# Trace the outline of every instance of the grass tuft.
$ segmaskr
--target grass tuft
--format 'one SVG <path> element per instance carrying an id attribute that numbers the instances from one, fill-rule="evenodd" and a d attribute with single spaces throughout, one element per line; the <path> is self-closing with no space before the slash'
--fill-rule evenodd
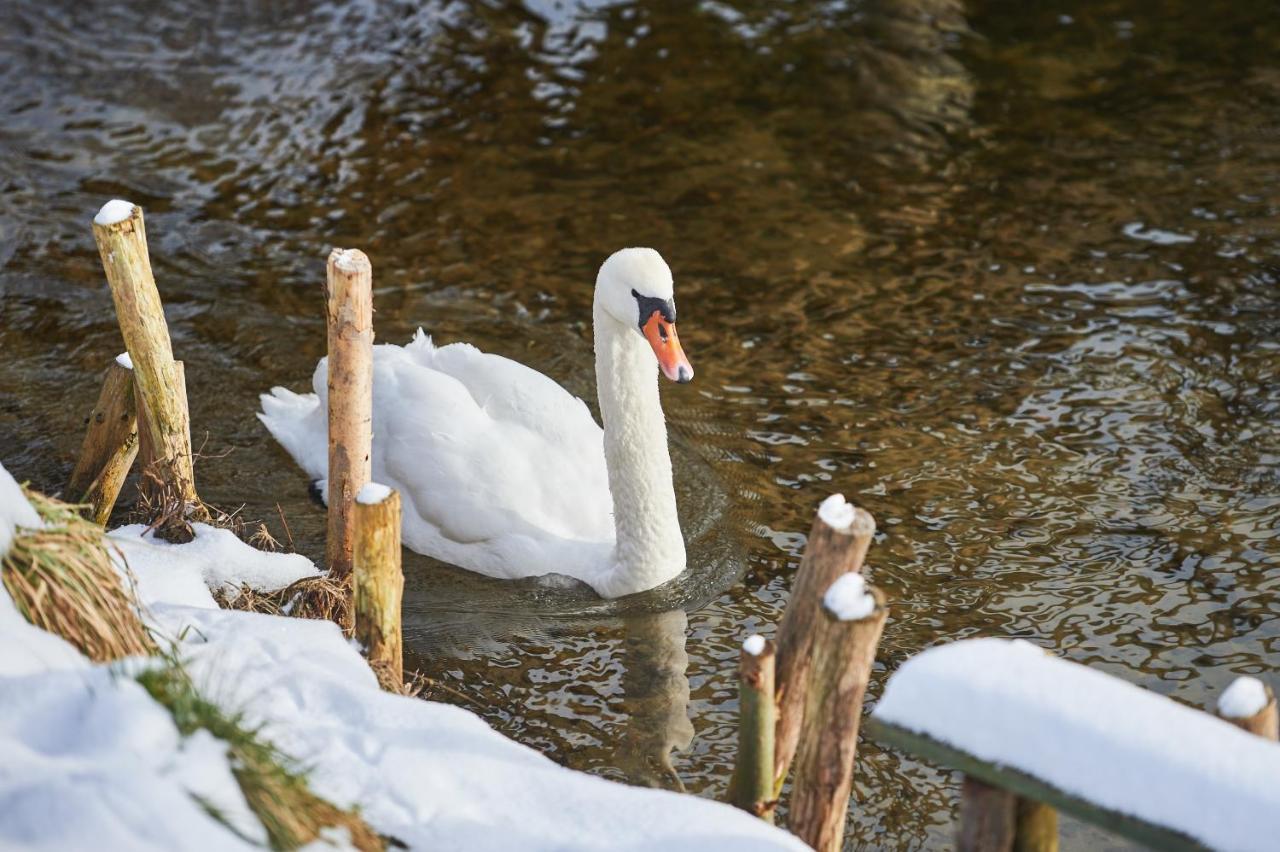
<path id="1" fill-rule="evenodd" d="M 186 736 L 203 729 L 227 745 L 232 771 L 250 808 L 266 830 L 271 848 L 278 850 L 298 849 L 314 841 L 330 828 L 345 831 L 351 845 L 364 852 L 386 849 L 386 842 L 353 810 L 343 810 L 312 793 L 304 769 L 263 737 L 260 731 L 248 727 L 240 716 L 229 714 L 199 694 L 186 671 L 175 660 L 167 660 L 162 664 L 139 674 L 136 679 L 156 701 L 168 709 L 181 733 Z"/>
<path id="2" fill-rule="evenodd" d="M 95 662 L 106 662 L 129 656 L 153 654 L 157 649 L 141 620 L 135 601 L 114 563 L 100 527 L 80 515 L 79 508 L 24 488 L 24 493 L 46 524 L 42 529 L 19 529 L 0 566 L 0 579 L 22 615 L 33 625 L 64 638 Z"/>

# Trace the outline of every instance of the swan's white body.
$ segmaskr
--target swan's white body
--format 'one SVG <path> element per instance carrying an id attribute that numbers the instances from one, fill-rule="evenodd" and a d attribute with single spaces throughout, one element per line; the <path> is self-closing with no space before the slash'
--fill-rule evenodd
<path id="1" fill-rule="evenodd" d="M 586 405 L 549 378 L 521 364 L 462 343 L 437 348 L 421 330 L 407 346 L 374 346 L 372 478 L 400 491 L 403 502 L 403 541 L 413 550 L 492 577 L 515 578 L 557 573 L 580 579 L 608 598 L 650 589 L 680 574 L 686 558 L 677 516 L 665 423 L 658 397 L 656 356 L 636 323 L 637 292 L 670 302 L 672 283 L 668 267 L 652 249 L 626 249 L 607 260 L 598 277 L 594 310 L 597 381 L 604 431 L 594 422 Z M 327 478 L 327 359 L 320 360 L 313 377 L 314 394 L 300 395 L 279 387 L 262 397 L 264 424 L 307 473 L 318 481 Z"/>

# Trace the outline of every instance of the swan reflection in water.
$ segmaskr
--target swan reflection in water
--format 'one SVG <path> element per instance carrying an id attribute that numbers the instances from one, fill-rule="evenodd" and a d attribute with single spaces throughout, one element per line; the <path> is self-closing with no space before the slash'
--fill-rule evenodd
<path id="1" fill-rule="evenodd" d="M 673 752 L 687 749 L 694 738 L 694 729 L 689 714 L 690 688 L 687 672 L 689 661 L 686 645 L 688 619 L 685 610 L 677 609 L 669 612 L 637 615 L 626 619 L 626 633 L 623 643 L 624 672 L 623 677 L 624 699 L 623 704 L 627 717 L 623 736 L 618 748 L 617 763 L 630 783 L 684 791 L 684 786 L 674 766 Z"/>

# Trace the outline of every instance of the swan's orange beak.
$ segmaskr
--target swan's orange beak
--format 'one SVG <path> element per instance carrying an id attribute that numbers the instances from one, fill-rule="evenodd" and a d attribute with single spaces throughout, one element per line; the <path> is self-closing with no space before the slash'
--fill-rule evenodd
<path id="1" fill-rule="evenodd" d="M 665 320 L 660 311 L 654 311 L 642 328 L 644 335 L 652 347 L 663 373 L 668 379 L 681 383 L 687 383 L 693 378 L 694 372 L 678 340 L 675 324 Z"/>

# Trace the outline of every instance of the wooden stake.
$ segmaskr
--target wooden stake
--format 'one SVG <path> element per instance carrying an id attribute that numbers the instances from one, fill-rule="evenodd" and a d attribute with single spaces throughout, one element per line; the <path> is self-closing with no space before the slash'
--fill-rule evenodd
<path id="1" fill-rule="evenodd" d="M 141 207 L 113 200 L 104 206 L 94 221 L 93 230 L 112 295 L 121 331 L 134 368 L 133 379 L 148 413 L 145 429 L 147 438 L 155 449 L 157 476 L 188 506 L 197 511 L 200 505 L 194 483 L 189 421 L 184 389 L 180 388 L 163 309 L 150 264 Z"/>
<path id="2" fill-rule="evenodd" d="M 404 582 L 401 563 L 401 500 L 397 491 L 368 483 L 358 494 L 354 507 L 355 541 L 353 550 L 355 634 L 384 689 L 400 693 L 403 682 L 401 608 Z"/>
<path id="3" fill-rule="evenodd" d="M 813 645 L 814 662 L 808 689 L 789 816 L 791 832 L 819 852 L 837 852 L 841 849 L 852 787 L 855 756 L 864 697 L 888 612 L 883 594 L 876 589 L 859 589 L 859 597 L 870 595 L 866 610 L 843 620 L 831 605 L 830 596 L 817 620 L 818 627 Z"/>
<path id="4" fill-rule="evenodd" d="M 362 251 L 334 249 L 328 257 L 326 289 L 328 341 L 328 517 L 326 554 L 329 570 L 335 579 L 346 579 L 352 571 L 352 504 L 355 496 L 371 476 L 372 372 L 372 275 L 370 261 Z"/>
<path id="5" fill-rule="evenodd" d="M 78 460 L 70 479 L 67 490 L 70 500 L 90 505 L 90 516 L 94 522 L 105 526 L 138 451 L 138 431 L 132 371 L 116 360 L 107 368 L 97 402 L 86 420 L 86 432 Z"/>
<path id="6" fill-rule="evenodd" d="M 730 803 L 773 823 L 776 798 L 773 793 L 774 777 L 774 740 L 776 728 L 775 679 L 775 650 L 773 644 L 758 636 L 752 636 L 744 643 L 740 656 L 738 751 L 734 773 L 730 783 L 729 796 Z"/>
<path id="7" fill-rule="evenodd" d="M 798 745 L 806 703 L 805 699 L 821 597 L 837 578 L 847 572 L 860 572 L 875 530 L 875 521 L 867 511 L 854 508 L 835 495 L 824 504 L 824 508 L 839 499 L 835 512 L 820 510 L 812 526 L 808 541 L 778 633 L 777 670 L 778 729 L 775 741 L 775 797 L 779 794 Z"/>
<path id="8" fill-rule="evenodd" d="M 1014 852 L 1057 852 L 1059 845 L 1058 813 L 1051 805 L 1031 799 L 1016 796 L 1016 822 L 1014 846 Z"/>
<path id="9" fill-rule="evenodd" d="M 966 774 L 962 783 L 960 822 L 957 838 L 957 852 L 1010 852 L 1014 847 L 1017 819 L 1017 796 L 1012 792 L 989 785 Z"/>
<path id="10" fill-rule="evenodd" d="M 1248 732 L 1272 741 L 1280 740 L 1280 714 L 1277 709 L 1277 701 L 1271 687 L 1253 678 L 1243 677 L 1236 679 L 1222 695 L 1225 699 L 1231 691 L 1247 690 L 1258 692 L 1263 699 L 1262 707 L 1249 715 L 1228 715 L 1229 712 L 1234 712 L 1236 708 L 1220 699 L 1218 710 L 1218 716 Z"/>

